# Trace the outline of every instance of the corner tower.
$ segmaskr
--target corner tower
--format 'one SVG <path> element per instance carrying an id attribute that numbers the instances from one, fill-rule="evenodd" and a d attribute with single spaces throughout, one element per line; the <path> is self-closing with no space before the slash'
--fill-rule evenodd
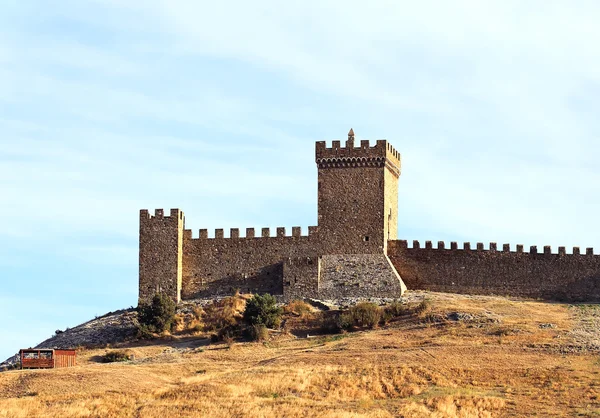
<path id="1" fill-rule="evenodd" d="M 145 209 L 140 211 L 139 258 L 139 303 L 151 301 L 154 295 L 159 292 L 164 293 L 177 303 L 181 301 L 182 279 L 182 262 L 183 247 L 184 213 L 178 209 L 171 209 L 170 216 L 164 216 L 164 209 L 157 209 L 153 217 Z"/>
<path id="2" fill-rule="evenodd" d="M 351 128 L 344 148 L 339 141 L 332 141 L 332 148 L 327 148 L 324 141 L 316 142 L 316 161 L 318 168 L 318 226 L 324 254 L 385 254 L 387 250 L 387 241 L 397 239 L 398 183 L 401 167 L 400 154 L 385 140 L 377 140 L 375 146 L 371 147 L 368 140 L 360 140 L 360 146 L 356 146 L 354 133 Z"/>

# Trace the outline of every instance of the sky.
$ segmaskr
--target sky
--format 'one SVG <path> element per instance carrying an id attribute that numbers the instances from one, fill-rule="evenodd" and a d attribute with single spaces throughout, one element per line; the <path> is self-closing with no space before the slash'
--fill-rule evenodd
<path id="1" fill-rule="evenodd" d="M 352 127 L 358 140 L 388 139 L 402 155 L 402 174 L 399 185 L 399 238 L 411 240 L 490 242 L 537 245 L 596 247 L 600 253 L 599 219 L 600 91 L 600 3 L 593 1 L 470 1 L 328 0 L 293 2 L 270 1 L 118 0 L 3 0 L 0 4 L 0 217 L 0 345 L 0 360 L 97 315 L 137 304 L 137 249 L 139 209 L 180 208 L 185 211 L 187 229 L 240 227 L 315 226 L 317 217 L 314 141 L 344 140 Z"/>

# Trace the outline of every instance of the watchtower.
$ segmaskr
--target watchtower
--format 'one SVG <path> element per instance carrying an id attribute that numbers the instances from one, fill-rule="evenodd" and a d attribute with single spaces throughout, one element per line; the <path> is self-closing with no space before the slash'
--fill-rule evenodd
<path id="1" fill-rule="evenodd" d="M 316 161 L 318 168 L 318 222 L 323 254 L 380 254 L 387 252 L 387 240 L 397 240 L 398 184 L 401 168 L 400 154 L 385 140 L 377 140 L 375 146 L 371 147 L 368 140 L 362 140 L 359 147 L 355 146 L 355 135 L 351 128 L 344 148 L 339 141 L 332 141 L 332 148 L 327 148 L 324 141 L 316 142 Z"/>
<path id="2" fill-rule="evenodd" d="M 147 210 L 140 210 L 139 259 L 139 301 L 150 301 L 156 293 L 164 293 L 177 303 L 181 301 L 183 261 L 182 259 L 183 247 L 184 213 L 178 209 L 171 209 L 170 216 L 164 216 L 163 209 L 157 209 L 152 217 Z"/>

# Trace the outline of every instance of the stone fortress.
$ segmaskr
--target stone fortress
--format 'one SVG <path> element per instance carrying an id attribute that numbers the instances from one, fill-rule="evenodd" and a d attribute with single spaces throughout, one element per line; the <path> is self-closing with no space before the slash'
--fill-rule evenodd
<path id="1" fill-rule="evenodd" d="M 232 294 L 237 290 L 250 293 L 269 293 L 287 300 L 302 298 L 330 299 L 380 297 L 392 298 L 401 296 L 406 288 L 457 293 L 530 297 L 555 300 L 600 301 L 600 258 L 588 247 L 583 255 L 577 247 L 569 255 L 562 246 L 555 255 L 547 245 L 540 254 L 534 245 L 526 252 L 520 244 L 512 251 L 508 243 L 499 250 L 494 242 L 486 248 L 479 242 L 474 249 L 466 242 L 460 250 L 454 241 L 448 249 L 441 240 L 434 249 L 430 240 L 423 247 L 415 240 L 410 248 L 407 241 L 397 239 L 398 221 L 398 182 L 401 171 L 400 154 L 385 140 L 377 140 L 373 147 L 367 139 L 356 144 L 351 129 L 344 147 L 336 140 L 329 149 L 324 141 L 316 142 L 316 162 L 318 169 L 318 226 L 309 226 L 306 236 L 299 227 L 293 227 L 290 235 L 285 228 L 277 228 L 273 237 L 269 228 L 262 228 L 259 237 L 253 228 L 247 228 L 243 237 L 238 228 L 232 228 L 226 239 L 223 229 L 217 229 L 213 238 L 208 238 L 208 230 L 201 229 L 196 239 L 185 227 L 184 213 L 178 209 L 171 209 L 168 215 L 158 208 L 152 217 L 147 210 L 140 210 L 139 272 L 139 302 L 149 301 L 156 292 L 164 292 L 177 301 Z"/>

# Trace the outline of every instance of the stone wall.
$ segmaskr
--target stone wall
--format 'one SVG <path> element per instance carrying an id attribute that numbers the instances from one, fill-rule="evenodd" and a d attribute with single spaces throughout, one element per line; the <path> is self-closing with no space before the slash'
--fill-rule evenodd
<path id="1" fill-rule="evenodd" d="M 243 292 L 283 295 L 283 262 L 290 257 L 304 257 L 318 252 L 319 244 L 316 227 L 309 227 L 309 235 L 302 236 L 299 228 L 293 228 L 292 235 L 287 235 L 285 228 L 277 228 L 277 236 L 271 238 L 269 229 L 263 229 L 261 236 L 256 237 L 253 228 L 247 229 L 245 237 L 240 237 L 239 230 L 233 229 L 230 234 L 230 238 L 223 238 L 223 230 L 217 230 L 214 238 L 207 238 L 207 230 L 200 230 L 200 238 L 192 238 L 191 231 L 187 229 L 184 234 L 183 259 L 183 288 L 182 295 L 184 299 L 205 298 L 217 295 L 230 294 L 237 289 Z"/>
<path id="2" fill-rule="evenodd" d="M 553 253 L 547 245 L 542 253 L 538 253 L 537 247 L 531 247 L 528 252 L 523 252 L 523 246 L 517 246 L 516 251 L 511 251 L 507 243 L 499 251 L 494 243 L 490 243 L 490 249 L 484 250 L 481 242 L 474 249 L 467 243 L 459 250 L 456 243 L 451 243 L 450 248 L 446 248 L 443 242 L 438 243 L 437 249 L 428 241 L 423 249 L 416 240 L 410 249 L 406 241 L 389 241 L 388 246 L 388 255 L 408 288 L 445 292 L 473 294 L 515 296 L 553 300 L 600 302 L 600 256 L 593 254 L 593 249 L 587 249 L 585 254 L 581 254 L 578 248 L 573 249 L 574 254 L 567 254 L 564 247 L 560 247 L 558 253 Z"/>
<path id="3" fill-rule="evenodd" d="M 321 257 L 318 297 L 322 299 L 336 300 L 343 298 L 378 297 L 393 298 L 400 297 L 406 289 L 404 284 L 388 258 L 383 254 L 354 254 L 350 255 L 325 255 Z"/>
<path id="4" fill-rule="evenodd" d="M 284 280 L 283 285 L 283 296 L 285 301 L 290 301 L 295 299 L 312 298 L 318 297 L 316 292 L 319 287 L 321 263 L 321 258 L 315 255 L 311 256 L 291 257 L 285 259 L 283 267 Z"/>

